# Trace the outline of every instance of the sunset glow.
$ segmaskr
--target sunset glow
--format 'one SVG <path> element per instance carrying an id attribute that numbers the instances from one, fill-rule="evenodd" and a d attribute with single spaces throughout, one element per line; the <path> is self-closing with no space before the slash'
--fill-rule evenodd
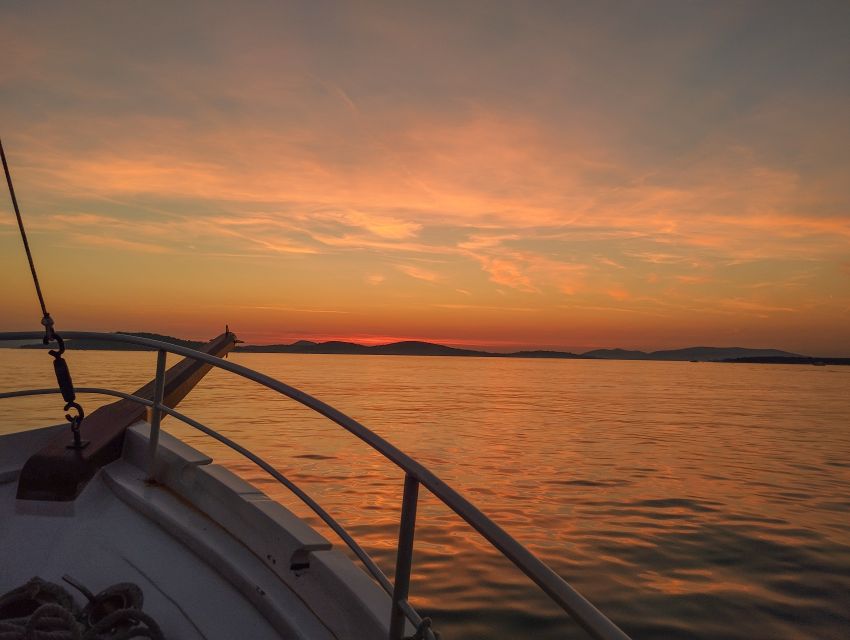
<path id="1" fill-rule="evenodd" d="M 649 350 L 697 345 L 777 348 L 815 355 L 850 356 L 850 12 L 846 3 L 502 3 L 237 4 L 9 3 L 3 6 L 0 129 L 50 310 L 63 329 L 152 331 L 189 338 L 209 338 L 228 324 L 247 342 L 342 339 L 371 344 L 409 338 L 498 349 L 623 347 Z M 40 316 L 8 196 L 4 196 L 0 241 L 3 299 L 1 330 L 37 330 Z"/>

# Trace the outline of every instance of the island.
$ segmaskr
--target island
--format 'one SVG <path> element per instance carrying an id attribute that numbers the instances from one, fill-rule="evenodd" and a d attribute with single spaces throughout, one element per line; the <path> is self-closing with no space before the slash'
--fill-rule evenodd
<path id="1" fill-rule="evenodd" d="M 512 352 L 498 352 L 454 347 L 423 341 L 402 341 L 379 345 L 365 345 L 344 341 L 332 341 L 318 342 L 307 340 L 298 340 L 288 344 L 253 345 L 243 344 L 236 347 L 235 352 L 334 355 L 434 356 L 502 358 L 618 360 L 708 362 L 773 364 L 842 365 L 850 364 L 850 358 L 814 357 L 773 349 L 756 349 L 740 347 L 709 347 L 701 346 L 649 352 L 620 349 L 598 349 L 581 353 L 553 350 L 523 350 Z M 101 340 L 76 340 L 70 339 L 65 342 L 68 349 L 91 350 L 129 350 L 140 351 L 153 350 L 145 346 Z M 116 332 L 160 341 L 189 348 L 198 348 L 203 342 L 147 332 Z M 39 343 L 15 344 L 15 348 L 34 349 L 44 349 L 49 347 Z"/>

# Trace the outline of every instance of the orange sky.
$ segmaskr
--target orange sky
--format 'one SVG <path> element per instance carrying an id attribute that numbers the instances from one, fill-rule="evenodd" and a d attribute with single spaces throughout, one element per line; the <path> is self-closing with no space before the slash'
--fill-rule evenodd
<path id="1" fill-rule="evenodd" d="M 339 338 L 373 343 L 409 338 L 506 349 L 522 347 L 663 349 L 695 345 L 773 347 L 816 355 L 850 355 L 850 10 L 843 2 L 668 3 L 290 3 L 70 4 L 5 3 L 1 9 L 0 126 L 48 303 L 60 329 L 147 330 L 189 337 L 210 337 L 228 322 L 244 340 L 262 342 Z M 0 222 L 0 261 L 3 301 L 0 330 L 38 329 L 39 314 L 8 198 Z"/>

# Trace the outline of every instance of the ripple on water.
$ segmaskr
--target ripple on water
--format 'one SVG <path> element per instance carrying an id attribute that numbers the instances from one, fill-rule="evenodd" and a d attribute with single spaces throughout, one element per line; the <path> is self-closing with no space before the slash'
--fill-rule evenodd
<path id="1" fill-rule="evenodd" d="M 845 640 L 850 623 L 850 412 L 845 375 L 811 375 L 800 367 L 702 365 L 696 368 L 679 363 L 448 358 L 398 358 L 234 354 L 233 360 L 295 385 L 348 413 L 426 464 L 545 561 L 638 640 L 697 639 L 716 640 L 824 638 Z M 240 441 L 286 473 L 345 525 L 390 576 L 394 566 L 403 475 L 345 432 L 266 391 L 214 371 L 181 405 L 181 411 Z M 477 534 L 423 490 L 418 517 L 412 600 L 448 639 L 541 640 L 587 637 Z M 89 352 L 73 356 L 76 383 L 133 390 L 151 376 L 154 354 Z M 283 503 L 333 539 L 320 520 L 272 480 L 233 453 L 168 420 L 165 429 L 172 429 Z M 50 398 L 0 402 L 0 428 L 54 423 L 57 415 Z M 13 389 L 31 371 L 37 384 L 51 385 L 39 353 L 2 350 L 0 389 Z"/>

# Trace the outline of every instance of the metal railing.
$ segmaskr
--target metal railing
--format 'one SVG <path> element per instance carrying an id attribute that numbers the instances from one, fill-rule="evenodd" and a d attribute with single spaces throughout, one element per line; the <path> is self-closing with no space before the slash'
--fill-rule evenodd
<path id="1" fill-rule="evenodd" d="M 95 340 L 139 345 L 158 351 L 154 401 L 112 390 L 89 387 L 76 387 L 79 393 L 100 393 L 128 399 L 152 408 L 149 459 L 149 474 L 153 471 L 162 413 L 170 415 L 214 438 L 248 458 L 285 486 L 314 511 L 351 549 L 392 600 L 389 640 L 402 640 L 406 617 L 416 626 L 422 621 L 408 601 L 419 486 L 423 486 L 481 535 L 533 581 L 546 594 L 596 640 L 628 640 L 628 636 L 556 573 L 462 496 L 422 465 L 358 422 L 329 405 L 291 386 L 236 363 L 185 347 L 125 334 L 85 332 L 63 332 L 63 338 L 75 340 Z M 162 404 L 166 351 L 198 360 L 256 382 L 302 404 L 347 430 L 402 469 L 405 473 L 394 586 L 369 556 L 336 520 L 294 483 L 258 456 L 206 426 Z M 0 341 L 19 340 L 40 340 L 43 334 L 36 332 L 0 333 Z M 38 389 L 34 390 L 0 393 L 0 398 L 59 393 L 59 389 Z"/>

